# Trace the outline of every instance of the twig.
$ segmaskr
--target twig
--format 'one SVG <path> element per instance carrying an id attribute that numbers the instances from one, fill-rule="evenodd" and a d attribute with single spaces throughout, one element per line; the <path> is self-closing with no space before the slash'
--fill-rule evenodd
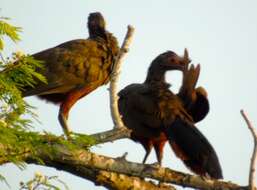
<path id="1" fill-rule="evenodd" d="M 117 86 L 118 78 L 120 71 L 122 60 L 125 55 L 128 51 L 129 46 L 132 40 L 132 37 L 134 33 L 134 29 L 133 27 L 129 25 L 127 33 L 120 50 L 118 54 L 117 58 L 114 64 L 110 82 L 110 102 L 111 114 L 115 127 L 114 125 L 115 128 L 124 127 L 124 125 L 121 119 L 118 108 L 118 103 Z"/>
<path id="2" fill-rule="evenodd" d="M 112 142 L 119 139 L 128 138 L 130 137 L 130 130 L 124 127 L 120 128 L 115 128 L 111 130 L 98 133 L 90 135 L 94 140 L 95 138 L 96 144 L 100 144 L 108 142 Z M 83 134 L 81 134 L 79 135 L 83 136 Z"/>
<path id="3" fill-rule="evenodd" d="M 249 120 L 246 113 L 245 114 L 244 110 L 241 110 L 240 112 L 244 119 L 254 139 L 254 146 L 253 153 L 251 159 L 250 169 L 249 176 L 249 188 L 250 190 L 254 190 L 256 187 L 255 181 L 256 175 L 255 171 L 256 171 L 255 167 L 257 162 L 257 133 L 255 129 Z"/>

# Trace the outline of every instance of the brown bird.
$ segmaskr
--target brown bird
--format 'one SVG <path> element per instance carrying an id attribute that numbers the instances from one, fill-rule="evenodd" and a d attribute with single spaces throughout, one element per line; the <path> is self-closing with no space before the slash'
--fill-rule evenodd
<path id="1" fill-rule="evenodd" d="M 68 137 L 71 132 L 67 123 L 68 115 L 71 108 L 77 101 L 91 92 L 100 86 L 108 83 L 110 79 L 110 75 L 114 61 L 118 53 L 119 49 L 118 43 L 115 37 L 111 33 L 106 30 L 105 21 L 101 13 L 97 12 L 89 14 L 88 21 L 89 39 L 79 39 L 66 42 L 54 47 L 32 55 L 35 59 L 43 61 L 45 65 L 44 69 L 37 71 L 45 76 L 48 82 L 47 84 L 40 82 L 33 88 L 29 87 L 25 88 L 23 92 L 23 96 L 27 96 L 36 95 L 40 98 L 56 104 L 60 104 L 59 114 L 58 118 L 66 136 Z"/>
<path id="2" fill-rule="evenodd" d="M 197 65 L 197 67 L 194 67 L 194 65 L 191 65 L 190 70 L 188 66 L 191 61 L 188 57 L 188 53 L 186 49 L 185 51 L 184 59 L 183 78 L 183 82 L 179 92 L 177 95 L 180 97 L 185 109 L 190 115 L 195 123 L 199 122 L 200 121 L 208 114 L 209 110 L 209 102 L 207 98 L 207 94 L 206 90 L 202 87 L 199 87 L 195 89 L 196 84 L 198 80 L 200 72 L 200 65 Z M 146 154 L 143 160 L 143 163 L 145 163 L 147 158 L 149 155 L 153 147 L 154 146 L 159 164 L 161 164 L 162 159 L 163 155 L 163 149 L 167 139 L 164 134 L 165 133 L 160 133 L 160 135 L 155 137 L 155 143 L 152 143 L 152 140 L 149 141 L 149 139 L 144 139 L 144 143 L 142 143 L 146 151 Z M 175 146 L 172 147 L 176 148 Z"/>
<path id="3" fill-rule="evenodd" d="M 222 172 L 218 158 L 212 146 L 204 136 L 194 125 L 194 120 L 187 111 L 181 98 L 173 93 L 169 89 L 170 85 L 165 80 L 165 73 L 169 70 L 184 70 L 184 66 L 188 60 L 185 53 L 184 57 L 179 56 L 173 52 L 169 51 L 157 56 L 152 62 L 148 70 L 148 73 L 145 81 L 141 84 L 131 84 L 119 92 L 119 110 L 122 116 L 123 121 L 128 128 L 132 130 L 131 139 L 142 144 L 146 152 L 143 162 L 145 162 L 153 146 L 157 155 L 158 162 L 161 164 L 163 151 L 162 150 L 165 143 L 168 140 L 174 152 L 184 163 L 187 167 L 197 174 L 204 176 L 209 176 L 213 178 L 222 178 Z"/>

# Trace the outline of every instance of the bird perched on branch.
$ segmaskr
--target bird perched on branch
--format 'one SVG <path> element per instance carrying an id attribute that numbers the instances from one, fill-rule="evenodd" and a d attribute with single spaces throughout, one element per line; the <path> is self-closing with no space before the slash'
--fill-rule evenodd
<path id="1" fill-rule="evenodd" d="M 112 67 L 119 50 L 118 42 L 112 34 L 106 30 L 106 25 L 104 19 L 100 12 L 97 12 L 89 14 L 87 26 L 89 31 L 89 39 L 79 39 L 66 42 L 52 48 L 51 48 L 32 55 L 36 60 L 41 60 L 45 63 L 45 68 L 38 71 L 46 77 L 48 83 L 47 84 L 40 82 L 33 88 L 29 87 L 24 89 L 23 96 L 27 96 L 36 95 L 41 98 L 56 104 L 60 104 L 59 115 L 59 121 L 67 137 L 69 137 L 70 131 L 67 122 L 69 112 L 71 108 L 77 101 L 91 92 L 100 86 L 108 83 L 110 79 L 110 75 L 112 71 Z"/>
<path id="2" fill-rule="evenodd" d="M 168 140 L 177 157 L 181 159 L 186 166 L 195 173 L 203 176 L 207 176 L 218 179 L 222 177 L 222 172 L 218 158 L 214 149 L 203 134 L 194 126 L 195 121 L 192 116 L 188 113 L 186 108 L 192 108 L 193 106 L 184 107 L 184 104 L 183 99 L 169 90 L 170 84 L 167 83 L 165 79 L 165 72 L 171 70 L 177 70 L 184 71 L 185 66 L 189 60 L 187 51 L 182 58 L 170 50 L 161 54 L 154 59 L 149 67 L 146 79 L 143 84 L 133 84 L 129 85 L 119 92 L 119 110 L 125 125 L 132 130 L 131 139 L 142 144 L 146 152 L 143 162 L 144 164 L 153 146 L 155 150 L 159 164 L 161 164 L 163 153 L 163 147 Z"/>

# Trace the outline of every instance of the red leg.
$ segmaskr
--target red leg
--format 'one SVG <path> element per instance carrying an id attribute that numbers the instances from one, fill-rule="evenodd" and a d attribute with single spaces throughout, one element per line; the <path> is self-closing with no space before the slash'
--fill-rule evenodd
<path id="1" fill-rule="evenodd" d="M 71 131 L 69 128 L 67 123 L 69 112 L 72 106 L 81 98 L 85 96 L 98 87 L 98 85 L 95 85 L 91 84 L 93 85 L 88 85 L 84 87 L 78 87 L 68 93 L 65 99 L 60 106 L 58 118 L 59 118 L 59 121 L 67 138 L 69 138 Z"/>
<path id="2" fill-rule="evenodd" d="M 154 143 L 154 147 L 156 154 L 159 165 L 161 166 L 162 162 L 163 154 L 163 149 L 166 142 L 166 140 L 162 140 L 164 141 L 158 141 Z"/>
<path id="3" fill-rule="evenodd" d="M 152 149 L 153 145 L 151 141 L 146 139 L 142 140 L 140 142 L 143 146 L 146 152 L 142 162 L 144 165 Z"/>

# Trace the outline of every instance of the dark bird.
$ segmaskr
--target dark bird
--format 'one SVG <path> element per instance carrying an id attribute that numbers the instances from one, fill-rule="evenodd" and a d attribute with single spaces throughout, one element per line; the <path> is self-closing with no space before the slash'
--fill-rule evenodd
<path id="1" fill-rule="evenodd" d="M 40 98 L 56 104 L 60 104 L 59 115 L 58 117 L 61 125 L 67 137 L 68 137 L 71 132 L 67 124 L 68 116 L 70 109 L 77 101 L 91 92 L 100 86 L 108 83 L 110 79 L 110 75 L 112 71 L 112 67 L 119 50 L 118 42 L 112 34 L 106 30 L 105 21 L 101 13 L 97 12 L 89 14 L 87 26 L 89 31 L 89 35 L 88 39 L 78 39 L 66 42 L 54 47 L 32 55 L 35 59 L 44 61 L 45 68 L 38 71 L 46 77 L 48 83 L 47 84 L 40 82 L 33 88 L 29 87 L 24 89 L 23 96 L 27 96 L 36 95 Z"/>
<path id="2" fill-rule="evenodd" d="M 218 179 L 222 177 L 222 172 L 217 155 L 214 149 L 203 134 L 194 126 L 194 120 L 184 107 L 184 104 L 181 98 L 169 90 L 170 85 L 165 80 L 165 73 L 169 70 L 184 70 L 184 66 L 188 60 L 186 52 L 183 58 L 173 52 L 169 51 L 156 57 L 152 62 L 148 70 L 148 73 L 145 81 L 141 84 L 138 83 L 129 85 L 119 92 L 119 109 L 124 123 L 128 128 L 132 130 L 131 139 L 142 144 L 146 152 L 143 162 L 144 163 L 152 148 L 152 146 L 155 150 L 159 164 L 161 164 L 163 153 L 163 146 L 167 140 L 170 144 L 177 157 L 181 159 L 186 166 L 195 173 L 203 176 L 207 176 Z"/>

